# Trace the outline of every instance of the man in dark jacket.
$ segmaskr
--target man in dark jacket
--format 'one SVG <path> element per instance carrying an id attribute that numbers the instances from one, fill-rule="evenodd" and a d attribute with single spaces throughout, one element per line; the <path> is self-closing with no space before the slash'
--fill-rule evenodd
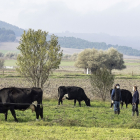
<path id="1" fill-rule="evenodd" d="M 137 116 L 139 116 L 138 108 L 139 100 L 139 94 L 137 90 L 137 86 L 134 86 L 133 89 L 134 95 L 133 93 L 132 104 L 132 116 L 134 116 L 136 110 Z"/>
<path id="2" fill-rule="evenodd" d="M 112 91 L 111 98 L 114 103 L 114 113 L 116 114 L 120 114 L 120 108 L 121 94 L 120 85 L 118 84 L 117 83 Z"/>

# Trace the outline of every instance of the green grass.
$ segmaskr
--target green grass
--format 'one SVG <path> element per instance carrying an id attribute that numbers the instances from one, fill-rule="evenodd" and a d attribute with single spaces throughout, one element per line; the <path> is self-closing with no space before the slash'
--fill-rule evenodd
<path id="1" fill-rule="evenodd" d="M 126 66 L 135 66 L 140 65 L 140 63 L 125 63 Z"/>
<path id="2" fill-rule="evenodd" d="M 61 66 L 74 66 L 75 61 L 61 61 L 60 67 Z"/>
<path id="3" fill-rule="evenodd" d="M 61 61 L 60 67 L 61 66 L 74 66 L 75 61 Z M 16 60 L 5 60 L 5 66 L 16 66 Z M 135 66 L 140 65 L 140 63 L 134 63 L 136 62 L 129 63 L 131 62 L 126 62 L 125 65 L 128 66 Z"/>
<path id="4" fill-rule="evenodd" d="M 75 61 L 62 61 L 60 65 L 61 66 L 74 66 Z M 16 60 L 5 60 L 5 64 L 3 65 L 8 66 L 16 66 Z"/>
<path id="5" fill-rule="evenodd" d="M 20 123 L 15 123 L 9 110 L 8 120 L 6 123 L 4 120 L 4 115 L 0 113 L 0 138 L 3 139 L 50 139 L 54 140 L 65 139 L 92 139 L 136 139 L 140 138 L 140 117 L 131 117 L 131 105 L 129 105 L 127 109 L 125 107 L 121 111 L 120 115 L 115 115 L 113 109 L 110 109 L 110 103 L 108 102 L 105 103 L 100 101 L 91 101 L 91 107 L 87 107 L 82 100 L 82 107 L 79 107 L 78 103 L 74 108 L 73 101 L 64 100 L 63 105 L 57 106 L 57 100 L 47 100 L 43 102 L 44 106 L 44 121 L 40 121 L 36 122 L 35 119 L 35 113 L 31 113 L 31 110 L 27 110 L 23 112 L 21 111 L 16 111 L 17 117 Z"/>
<path id="6" fill-rule="evenodd" d="M 7 66 L 16 66 L 16 60 L 5 60 L 5 61 L 4 65 Z"/>

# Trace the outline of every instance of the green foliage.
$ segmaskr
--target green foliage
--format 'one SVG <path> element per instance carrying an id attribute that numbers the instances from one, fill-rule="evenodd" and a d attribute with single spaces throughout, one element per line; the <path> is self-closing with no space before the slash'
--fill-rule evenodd
<path id="1" fill-rule="evenodd" d="M 110 91 L 110 89 L 111 89 L 114 82 L 114 76 L 111 74 L 110 73 L 106 68 L 102 68 L 104 69 L 99 69 L 95 72 L 93 74 L 92 73 L 90 77 L 90 81 L 93 91 L 92 89 L 92 93 L 98 95 L 96 96 L 101 97 L 103 101 L 105 101 L 107 96 Z"/>
<path id="2" fill-rule="evenodd" d="M 116 69 L 122 70 L 123 69 L 127 67 L 124 65 L 123 54 L 119 53 L 116 49 L 112 48 L 109 48 L 106 52 L 105 50 L 106 59 L 107 57 L 105 64 L 107 68 L 111 71 L 111 70 Z"/>
<path id="3" fill-rule="evenodd" d="M 116 49 L 121 53 L 126 55 L 135 56 L 140 56 L 140 50 L 137 50 L 130 47 L 125 46 L 121 46 L 108 44 L 108 45 L 104 42 L 90 42 L 79 38 L 71 37 L 59 37 L 59 45 L 60 43 L 61 47 L 68 48 L 85 49 L 90 48 L 94 48 L 100 50 L 100 49 L 105 50 L 106 50 L 112 47 Z"/>
<path id="4" fill-rule="evenodd" d="M 11 40 L 11 42 L 15 41 L 16 37 L 14 31 L 10 30 L 6 30 L 5 28 L 0 28 L 0 42 L 10 42 Z"/>
<path id="5" fill-rule="evenodd" d="M 44 84 L 48 78 L 52 70 L 59 68 L 59 63 L 60 65 L 62 55 L 62 51 L 60 51 L 60 46 L 58 45 L 58 41 L 56 36 L 52 35 L 51 38 L 51 40 L 47 42 L 46 39 L 47 35 L 49 34 L 44 31 L 40 31 L 42 30 L 35 31 L 31 29 L 30 28 L 26 34 L 25 30 L 24 33 L 21 38 L 20 43 L 20 44 L 17 49 L 21 52 L 20 53 L 17 58 L 17 69 L 16 69 L 19 73 L 25 77 L 34 84 L 33 85 L 33 86 L 38 87 L 43 87 Z"/>
<path id="6" fill-rule="evenodd" d="M 117 49 L 111 48 L 106 51 L 99 50 L 92 48 L 94 49 L 86 49 L 79 54 L 75 64 L 76 67 L 81 68 L 87 69 L 88 68 L 93 72 L 100 68 L 104 68 L 105 67 L 110 70 L 110 73 L 112 69 L 118 69 L 120 70 L 126 68 L 124 64 L 123 57 L 123 55 L 116 50 Z"/>

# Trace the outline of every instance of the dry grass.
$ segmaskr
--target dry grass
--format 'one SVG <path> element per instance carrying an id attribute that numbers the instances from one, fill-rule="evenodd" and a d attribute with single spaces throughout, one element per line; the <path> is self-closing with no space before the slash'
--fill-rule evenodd
<path id="1" fill-rule="evenodd" d="M 86 95 L 92 100 L 97 99 L 96 95 L 93 95 L 92 92 L 94 93 L 95 92 L 92 88 L 90 84 L 90 80 L 89 79 L 73 78 L 53 78 L 48 80 L 50 81 L 45 83 L 43 91 L 45 100 L 46 99 L 57 99 L 58 97 L 58 87 L 61 86 L 77 86 L 82 87 L 85 91 Z M 27 81 L 23 78 L 1 78 L 0 87 L 0 88 L 9 87 L 14 87 L 12 86 L 19 87 L 32 87 L 32 84 Z M 137 85 L 139 88 L 140 82 L 140 80 L 138 79 L 116 79 L 114 83 L 114 84 L 119 83 L 122 89 L 126 89 L 132 91 L 132 89 L 133 85 Z M 108 93 L 107 99 L 110 100 L 110 94 Z M 49 83 L 49 86 L 48 84 Z"/>

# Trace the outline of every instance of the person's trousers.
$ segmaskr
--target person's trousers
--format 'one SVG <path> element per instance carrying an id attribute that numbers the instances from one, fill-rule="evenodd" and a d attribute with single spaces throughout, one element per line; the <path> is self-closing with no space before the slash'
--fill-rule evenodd
<path id="1" fill-rule="evenodd" d="M 120 112 L 120 102 L 118 101 L 114 101 L 114 111 L 116 112 Z"/>
<path id="2" fill-rule="evenodd" d="M 136 103 L 137 104 L 132 104 L 132 108 L 133 116 L 136 111 L 138 117 L 138 104 Z"/>

